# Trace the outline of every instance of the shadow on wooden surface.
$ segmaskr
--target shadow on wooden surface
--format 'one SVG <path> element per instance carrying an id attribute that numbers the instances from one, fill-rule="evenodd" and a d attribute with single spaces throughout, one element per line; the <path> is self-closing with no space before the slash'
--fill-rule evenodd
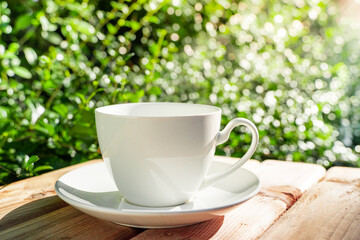
<path id="1" fill-rule="evenodd" d="M 1 231 L 14 226 L 38 217 L 52 212 L 56 210 L 67 206 L 68 204 L 63 201 L 57 196 L 51 196 L 49 197 L 43 198 L 30 202 L 19 207 L 13 210 L 4 216 L 0 221 L 0 231 Z"/>
<path id="2" fill-rule="evenodd" d="M 213 219 L 209 221 L 185 227 L 162 229 L 142 229 L 125 227 L 89 216 L 66 204 L 55 195 L 54 186 L 56 180 L 63 174 L 73 169 L 86 165 L 82 164 L 14 183 L 1 190 L 0 207 L 0 240 L 13 239 L 132 239 L 159 239 L 163 240 L 184 239 L 259 239 L 270 226 L 275 226 L 276 222 L 283 223 L 285 229 L 289 229 L 288 221 L 280 221 L 285 217 L 281 217 L 289 208 L 290 217 L 295 218 L 304 214 L 290 214 L 294 210 L 292 206 L 303 199 L 302 195 L 326 175 L 325 169 L 320 166 L 312 164 L 282 162 L 278 161 L 265 161 L 261 164 L 255 161 L 249 161 L 243 166 L 258 175 L 262 183 L 262 189 L 259 194 L 245 202 L 236 206 L 224 216 Z M 340 181 L 345 184 L 339 176 L 347 176 L 346 183 L 357 181 L 359 174 L 358 170 L 338 169 L 337 173 L 329 169 L 329 175 L 333 176 L 331 181 Z M 327 226 L 328 216 L 311 225 L 318 225 L 320 221 Z M 275 239 L 283 238 L 284 233 L 280 231 L 275 237 Z M 235 161 L 235 159 L 227 158 L 218 161 Z M 356 227 L 358 222 L 354 221 L 350 228 Z M 85 164 L 91 164 L 100 161 L 92 161 Z M 323 204 L 316 205 L 316 209 L 320 208 Z M 349 231 L 356 234 L 358 231 Z M 341 204 L 336 205 L 341 208 Z"/>
<path id="3" fill-rule="evenodd" d="M 129 239 L 144 231 L 144 229 L 124 227 L 116 224 L 98 219 L 83 213 L 72 207 L 63 201 L 57 196 L 49 196 L 25 204 L 7 213 L 0 221 L 0 239 L 4 240 L 9 239 L 69 239 Z"/>
<path id="4" fill-rule="evenodd" d="M 155 231 L 162 236 L 163 239 L 197 239 L 202 240 L 209 239 L 214 236 L 221 227 L 224 221 L 224 215 L 211 220 L 190 226 L 176 228 L 160 229 L 152 229 L 144 232 L 145 229 L 135 228 L 130 228 L 92 217 L 68 205 L 57 196 L 49 196 L 26 203 L 6 214 L 0 221 L 0 239 L 4 240 L 9 239 L 46 239 L 54 237 L 65 239 L 102 239 L 129 239 L 135 237 L 135 239 L 153 239 L 151 233 Z"/>

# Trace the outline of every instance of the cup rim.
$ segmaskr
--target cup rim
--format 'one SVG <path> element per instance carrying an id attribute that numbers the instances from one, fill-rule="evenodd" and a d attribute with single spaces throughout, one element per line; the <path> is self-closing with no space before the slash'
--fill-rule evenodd
<path id="1" fill-rule="evenodd" d="M 202 104 L 187 103 L 167 102 L 142 102 L 138 103 L 127 103 L 113 104 L 100 107 L 96 108 L 95 111 L 96 114 L 108 115 L 109 116 L 125 118 L 179 118 L 190 117 L 203 116 L 207 116 L 220 113 L 221 115 L 221 109 L 218 107 L 210 105 Z M 118 106 L 122 106 L 125 105 L 189 105 L 201 107 L 205 107 L 209 109 L 209 111 L 204 113 L 189 114 L 177 115 L 168 115 L 160 116 L 162 115 L 156 116 L 157 115 L 152 116 L 146 115 L 129 115 L 114 113 L 110 113 L 105 110 Z"/>

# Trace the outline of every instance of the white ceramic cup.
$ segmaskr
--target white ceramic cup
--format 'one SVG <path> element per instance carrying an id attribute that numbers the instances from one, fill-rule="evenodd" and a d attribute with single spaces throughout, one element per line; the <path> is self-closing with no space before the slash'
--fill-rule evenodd
<path id="1" fill-rule="evenodd" d="M 245 118 L 236 118 L 229 122 L 223 130 L 219 132 L 221 117 L 221 109 L 213 106 L 181 103 L 131 103 L 127 104 L 110 105 L 98 108 L 95 111 L 97 133 L 101 151 L 104 160 L 120 192 L 128 202 L 138 205 L 152 207 L 172 206 L 184 203 L 191 199 L 197 191 L 230 174 L 243 165 L 253 154 L 257 146 L 259 137 L 258 132 L 254 124 Z M 244 125 L 250 129 L 252 136 L 252 142 L 246 154 L 234 164 L 224 171 L 210 175 L 207 174 L 213 159 L 216 146 L 223 143 L 227 140 L 232 129 L 239 125 Z"/>

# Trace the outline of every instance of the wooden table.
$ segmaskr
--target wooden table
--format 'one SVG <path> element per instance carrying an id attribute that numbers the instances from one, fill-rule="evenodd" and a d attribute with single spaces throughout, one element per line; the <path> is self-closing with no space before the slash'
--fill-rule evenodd
<path id="1" fill-rule="evenodd" d="M 95 160 L 80 164 L 7 185 L 0 190 L 0 239 L 131 239 L 277 239 L 360 239 L 360 169 L 341 167 L 334 167 L 327 171 L 319 165 L 268 160 L 261 163 L 253 160 L 247 162 L 244 166 L 258 175 L 262 183 L 262 188 L 259 194 L 247 201 L 237 206 L 230 212 L 224 216 L 205 222 L 185 227 L 153 230 L 139 229 L 121 226 L 86 215 L 65 203 L 57 196 L 54 190 L 54 183 L 60 176 L 69 171 L 88 164 L 92 164 L 101 160 Z M 217 160 L 231 162 L 234 158 L 216 157 Z"/>

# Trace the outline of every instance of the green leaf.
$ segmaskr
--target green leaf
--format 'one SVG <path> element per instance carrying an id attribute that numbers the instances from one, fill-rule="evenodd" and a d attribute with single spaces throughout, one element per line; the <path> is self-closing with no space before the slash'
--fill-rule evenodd
<path id="1" fill-rule="evenodd" d="M 83 8 L 80 3 L 70 3 L 70 1 L 67 1 L 65 5 L 66 7 L 67 8 L 72 11 L 77 12 L 77 13 L 82 11 L 83 9 L 81 8 Z"/>
<path id="2" fill-rule="evenodd" d="M 0 173 L 0 185 L 5 185 L 7 183 L 6 178 L 11 174 L 8 172 L 4 172 Z M 0 168 L 1 170 L 1 165 Z"/>
<path id="3" fill-rule="evenodd" d="M 87 98 L 85 103 L 87 104 L 97 93 L 104 91 L 104 88 L 100 88 L 96 90 L 97 91 L 92 92 L 90 96 Z"/>
<path id="4" fill-rule="evenodd" d="M 17 67 L 13 67 L 12 69 L 17 76 L 18 74 L 18 76 L 26 79 L 30 79 L 32 76 L 30 72 L 30 71 L 25 68 L 20 66 L 15 66 Z"/>
<path id="5" fill-rule="evenodd" d="M 55 169 L 51 166 L 47 165 L 41 165 L 43 166 L 39 166 L 35 168 L 33 172 L 35 173 L 38 172 L 47 170 L 51 170 Z"/>
<path id="6" fill-rule="evenodd" d="M 24 51 L 25 57 L 29 64 L 32 65 L 34 64 L 37 58 L 37 54 L 36 54 L 35 50 L 29 47 L 25 47 L 23 51 Z"/>
<path id="7" fill-rule="evenodd" d="M 95 33 L 95 29 L 94 26 L 87 22 L 82 20 L 76 19 L 72 19 L 71 22 L 73 28 L 78 30 L 80 32 L 86 35 L 93 35 Z"/>
<path id="8" fill-rule="evenodd" d="M 123 26 L 129 27 L 135 31 L 139 30 L 141 26 L 139 22 L 131 20 L 126 20 L 124 23 L 123 21 L 120 25 L 120 22 L 117 23 L 121 26 L 122 26 L 125 25 Z"/>
<path id="9" fill-rule="evenodd" d="M 14 53 L 19 49 L 20 45 L 17 43 L 11 43 L 10 45 L 9 43 L 8 51 L 12 53 Z"/>
<path id="10" fill-rule="evenodd" d="M 60 45 L 60 43 L 61 43 L 63 39 L 62 38 L 58 33 L 54 32 L 49 32 L 47 37 L 46 39 L 51 43 L 55 45 Z"/>
<path id="11" fill-rule="evenodd" d="M 123 26 L 127 23 L 126 22 L 125 20 L 120 18 L 117 23 L 119 26 Z"/>
<path id="12" fill-rule="evenodd" d="M 148 92 L 149 94 L 160 95 L 162 93 L 161 88 L 157 86 L 155 86 L 151 87 L 151 88 Z"/>
<path id="13" fill-rule="evenodd" d="M 26 170 L 29 170 L 30 166 L 34 165 L 32 164 L 38 161 L 39 159 L 39 157 L 35 155 L 34 155 L 30 157 L 27 161 L 25 166 Z"/>
<path id="14" fill-rule="evenodd" d="M 148 21 L 151 23 L 158 24 L 160 23 L 160 21 L 158 17 L 154 16 L 150 16 Z"/>
<path id="15" fill-rule="evenodd" d="M 117 30 L 115 26 L 110 23 L 108 23 L 107 26 L 107 28 L 110 34 L 116 34 Z"/>
<path id="16" fill-rule="evenodd" d="M 157 51 L 158 48 L 156 43 L 154 42 L 150 44 L 152 45 L 149 46 L 149 50 L 152 55 L 155 55 Z"/>
<path id="17" fill-rule="evenodd" d="M 295 162 L 299 162 L 301 160 L 302 156 L 302 154 L 298 151 L 297 151 L 293 153 L 293 161 Z"/>
<path id="18" fill-rule="evenodd" d="M 93 121 L 94 116 L 94 112 L 91 110 L 87 110 L 83 109 L 79 111 L 76 114 L 76 119 L 78 120 L 79 124 L 85 125 L 87 126 L 91 126 L 88 124 L 92 121 Z"/>
<path id="19" fill-rule="evenodd" d="M 140 29 L 141 26 L 139 22 L 135 21 L 128 21 L 131 28 L 136 31 Z"/>
<path id="20" fill-rule="evenodd" d="M 138 99 L 142 98 L 145 94 L 145 91 L 142 89 L 140 90 L 135 93 Z"/>
<path id="21" fill-rule="evenodd" d="M 76 95 L 75 96 L 79 97 L 80 98 L 82 103 L 85 103 L 86 102 L 86 98 L 85 97 L 82 93 L 78 92 L 74 94 Z"/>
<path id="22" fill-rule="evenodd" d="M 131 57 L 135 55 L 136 54 L 132 52 L 132 53 L 127 54 L 124 59 L 124 61 L 126 61 L 130 59 Z"/>
<path id="23" fill-rule="evenodd" d="M 39 60 L 41 64 L 49 64 L 51 62 L 50 58 L 44 55 L 40 56 Z"/>
<path id="24" fill-rule="evenodd" d="M 70 129 L 70 133 L 74 136 L 81 137 L 91 137 L 93 133 L 93 128 L 84 126 L 77 125 L 75 126 L 74 127 Z"/>
<path id="25" fill-rule="evenodd" d="M 163 37 L 167 34 L 167 30 L 165 29 L 159 29 L 156 31 L 159 38 Z"/>
<path id="26" fill-rule="evenodd" d="M 7 51 L 6 51 L 2 57 L 4 59 L 16 59 L 14 58 L 18 59 L 18 58 L 14 53 Z"/>
<path id="27" fill-rule="evenodd" d="M 85 34 L 90 35 L 94 34 L 95 32 L 95 28 L 89 23 L 84 21 L 80 21 L 78 28 L 79 31 Z"/>
<path id="28" fill-rule="evenodd" d="M 48 19 L 43 15 L 44 16 L 41 16 L 39 20 L 41 24 L 43 30 L 45 31 L 49 31 L 51 32 L 56 31 L 57 27 L 57 25 L 50 23 Z"/>
<path id="29" fill-rule="evenodd" d="M 44 135 L 53 136 L 55 134 L 55 130 L 54 126 L 51 125 L 43 122 L 39 123 L 37 123 L 34 127 L 34 129 L 40 132 L 46 134 Z"/>
<path id="30" fill-rule="evenodd" d="M 31 25 L 32 15 L 29 15 L 25 14 L 16 18 L 15 26 L 13 32 L 13 33 L 17 33 L 17 32 L 22 30 L 25 29 Z"/>
<path id="31" fill-rule="evenodd" d="M 112 7 L 121 11 L 124 9 L 122 8 L 128 8 L 128 6 L 126 4 L 120 3 L 113 1 L 110 3 Z"/>
<path id="32" fill-rule="evenodd" d="M 67 109 L 66 105 L 62 104 L 57 104 L 59 105 L 55 105 L 53 108 L 54 111 L 58 113 L 63 117 L 66 118 L 68 113 L 68 109 Z"/>

